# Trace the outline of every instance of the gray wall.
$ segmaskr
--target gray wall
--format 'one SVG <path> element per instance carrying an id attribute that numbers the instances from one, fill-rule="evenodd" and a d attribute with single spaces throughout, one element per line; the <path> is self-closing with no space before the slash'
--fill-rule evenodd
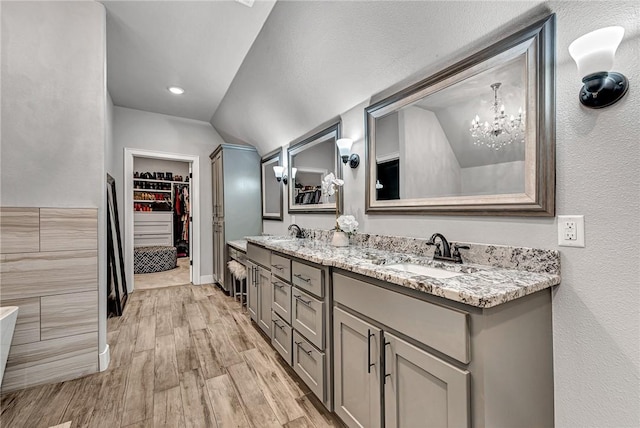
<path id="1" fill-rule="evenodd" d="M 1 108 L 0 205 L 20 207 L 85 207 L 98 209 L 99 296 L 104 296 L 106 287 L 105 146 L 107 135 L 107 104 L 105 67 L 106 55 L 106 26 L 104 6 L 95 2 L 2 2 L 1 69 Z M 101 300 L 99 310 L 99 351 L 103 351 L 106 344 L 106 302 Z"/>
<path id="2" fill-rule="evenodd" d="M 364 232 L 425 237 L 438 230 L 451 239 L 561 250 L 563 283 L 554 290 L 553 308 L 554 340 L 555 421 L 556 427 L 631 427 L 640 425 L 640 287 L 640 173 L 640 146 L 637 139 L 640 134 L 640 92 L 634 89 L 640 81 L 640 5 L 636 2 L 549 2 L 544 7 L 557 14 L 556 145 L 557 176 L 556 189 L 557 214 L 585 214 L 586 248 L 558 247 L 556 218 L 364 215 L 365 168 L 345 169 L 346 213 L 355 214 Z M 519 7 L 531 7 L 523 3 L 449 2 L 445 3 L 413 2 L 415 8 L 424 7 L 425 13 L 419 25 L 412 25 L 413 15 L 405 15 L 400 7 L 392 18 L 403 17 L 406 22 L 400 34 L 388 35 L 384 47 L 392 53 L 411 45 L 413 38 L 421 34 L 421 40 L 438 40 L 434 43 L 423 42 L 426 53 L 417 48 L 396 62 L 387 61 L 382 73 L 361 74 L 365 80 L 373 74 L 384 84 L 387 74 L 395 74 L 397 80 L 415 81 L 439 69 L 436 64 L 451 63 L 474 51 L 479 39 L 486 46 L 505 34 L 509 18 L 521 23 L 528 22 Z M 615 69 L 628 77 L 632 86 L 627 96 L 615 105 L 601 110 L 590 110 L 581 106 L 577 99 L 581 79 L 567 49 L 571 42 L 585 33 L 609 25 L 623 25 L 627 32 L 616 54 Z M 281 119 L 278 136 L 290 119 L 282 105 L 314 113 L 314 120 L 300 121 L 288 128 L 293 135 L 343 110 L 343 135 L 355 139 L 353 150 L 364 157 L 363 109 L 369 104 L 369 96 L 362 96 L 360 106 L 341 108 L 340 97 L 321 105 L 315 94 L 307 101 L 297 98 L 296 80 L 288 74 L 282 77 L 290 88 L 289 97 L 280 96 L 268 110 L 270 122 L 279 115 Z M 242 92 L 240 79 L 232 87 L 216 116 L 224 117 L 241 98 L 245 102 L 254 95 L 264 100 L 265 93 Z M 340 95 L 340 89 L 354 88 L 350 68 L 338 62 L 342 75 L 318 90 Z M 296 215 L 295 221 L 302 226 L 332 228 L 332 216 Z M 263 70 L 261 60 L 280 63 L 278 54 L 272 48 L 244 61 L 255 70 Z M 241 69 L 239 76 L 250 77 L 269 90 L 279 86 L 266 75 L 259 77 Z M 287 215 L 283 224 L 264 223 L 265 232 L 283 233 L 292 218 Z M 261 142 L 261 151 L 273 150 L 274 140 L 268 130 Z M 355 51 L 336 54 L 345 61 L 352 55 L 358 62 L 369 59 Z M 409 67 L 422 61 L 424 73 L 410 75 Z M 342 34 L 338 50 L 351 45 L 348 34 Z M 274 46 L 275 35 L 253 44 Z M 277 4 L 265 27 L 279 9 L 287 4 Z M 261 129 L 261 117 L 251 123 Z M 357 19 L 343 14 L 340 19 Z M 384 56 L 387 51 L 381 48 L 378 54 Z M 246 135 L 252 135 L 252 129 L 245 129 Z M 335 5 L 348 8 L 356 5 Z M 316 83 L 307 81 L 307 87 Z"/>
<path id="3" fill-rule="evenodd" d="M 463 168 L 461 170 L 461 195 L 478 195 L 480 194 L 487 195 L 517 193 L 524 193 L 525 189 L 525 179 L 524 177 L 525 165 L 524 161 L 515 161 L 482 166 Z"/>
<path id="4" fill-rule="evenodd" d="M 399 155 L 399 133 L 398 112 L 393 113 L 376 120 L 376 157 L 378 158 L 393 155 Z"/>
<path id="5" fill-rule="evenodd" d="M 450 196 L 460 194 L 461 184 L 461 176 L 459 164 L 448 140 L 436 116 L 433 112 L 416 107 L 411 105 L 398 113 L 400 158 L 399 164 L 400 176 L 400 199 L 413 198 Z"/>
<path id="6" fill-rule="evenodd" d="M 123 165 L 124 148 L 142 149 L 179 154 L 199 156 L 200 170 L 200 238 L 201 272 L 193 275 L 208 276 L 213 275 L 212 230 L 211 224 L 212 212 L 211 168 L 209 156 L 218 145 L 224 142 L 209 122 L 204 122 L 125 108 L 116 106 L 114 110 L 114 177 L 117 183 L 118 207 L 124 207 L 123 192 Z"/>

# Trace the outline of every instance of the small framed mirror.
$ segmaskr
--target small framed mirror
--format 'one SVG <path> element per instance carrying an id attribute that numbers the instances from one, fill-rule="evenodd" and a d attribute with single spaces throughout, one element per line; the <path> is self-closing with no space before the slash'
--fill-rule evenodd
<path id="1" fill-rule="evenodd" d="M 487 48 L 452 66 L 366 108 L 367 178 L 366 209 L 368 213 L 384 212 L 405 213 L 423 212 L 428 214 L 554 216 L 555 167 L 554 34 L 554 15 L 545 19 Z"/>
<path id="2" fill-rule="evenodd" d="M 288 206 L 289 213 L 336 213 L 336 203 L 342 211 L 342 200 L 335 195 L 328 195 L 322 191 L 322 181 L 328 174 L 332 173 L 338 178 L 342 178 L 342 166 L 336 142 L 340 137 L 340 121 L 338 120 L 326 125 L 293 143 L 288 150 L 289 201 Z"/>
<path id="3" fill-rule="evenodd" d="M 277 178 L 274 167 L 282 167 L 282 150 L 280 148 L 262 157 L 261 166 L 262 212 L 262 218 L 268 220 L 274 220 L 283 221 L 283 177 Z"/>

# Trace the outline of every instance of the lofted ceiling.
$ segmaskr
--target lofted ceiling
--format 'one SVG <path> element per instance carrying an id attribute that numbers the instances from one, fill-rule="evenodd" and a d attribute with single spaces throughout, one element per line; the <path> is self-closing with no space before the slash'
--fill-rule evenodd
<path id="1" fill-rule="evenodd" d="M 107 87 L 115 105 L 153 112 L 206 121 L 210 120 L 218 107 L 250 48 L 273 7 L 275 0 L 256 1 L 251 8 L 232 0 L 217 0 L 213 1 L 103 1 L 107 14 Z M 167 86 L 182 86 L 186 92 L 178 97 L 169 93 Z"/>
<path id="2" fill-rule="evenodd" d="M 226 138 L 236 138 L 256 146 L 262 154 L 286 144 L 377 94 L 387 90 L 408 79 L 419 80 L 497 40 L 545 13 L 539 9 L 540 1 L 298 1 L 281 1 L 276 4 L 212 120 L 214 127 Z M 363 135 L 350 135 L 356 140 Z"/>

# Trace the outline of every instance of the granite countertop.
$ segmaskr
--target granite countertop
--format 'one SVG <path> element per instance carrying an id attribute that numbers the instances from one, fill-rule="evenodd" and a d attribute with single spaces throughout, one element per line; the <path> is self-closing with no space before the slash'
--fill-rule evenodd
<path id="1" fill-rule="evenodd" d="M 328 242 L 316 239 L 268 236 L 247 236 L 247 241 L 284 254 L 322 265 L 334 267 L 356 273 L 458 302 L 482 308 L 493 307 L 559 284 L 561 279 L 559 269 L 559 252 L 551 250 L 538 250 L 513 247 L 503 247 L 514 249 L 510 254 L 512 264 L 524 267 L 520 269 L 480 264 L 457 264 L 432 260 L 431 257 L 357 245 L 341 248 L 334 247 Z M 401 271 L 387 266 L 396 263 L 412 263 L 462 273 L 462 275 L 450 278 L 438 278 Z M 557 269 L 552 267 L 548 272 L 538 272 L 523 269 L 536 265 L 534 258 L 540 258 L 539 266 L 547 263 L 549 258 L 553 259 L 557 255 Z M 507 253 L 503 248 L 481 244 L 472 244 L 478 247 L 485 246 L 494 258 L 496 252 Z"/>
<path id="2" fill-rule="evenodd" d="M 246 253 L 247 249 L 247 240 L 242 239 L 244 240 L 237 240 L 227 241 L 227 244 L 232 247 L 236 249 Z"/>

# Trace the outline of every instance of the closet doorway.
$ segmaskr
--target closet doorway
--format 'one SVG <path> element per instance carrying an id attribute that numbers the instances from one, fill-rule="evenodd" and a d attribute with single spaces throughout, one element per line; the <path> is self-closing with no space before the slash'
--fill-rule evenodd
<path id="1" fill-rule="evenodd" d="M 199 205 L 199 157 L 195 156 L 125 148 L 124 164 L 125 252 L 125 267 L 130 291 L 193 283 L 200 284 Z"/>

